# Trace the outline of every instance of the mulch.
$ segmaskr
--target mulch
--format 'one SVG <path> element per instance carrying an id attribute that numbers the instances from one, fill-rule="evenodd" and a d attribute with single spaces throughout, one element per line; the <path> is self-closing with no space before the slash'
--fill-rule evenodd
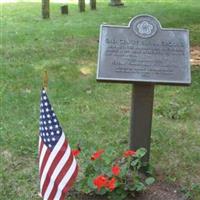
<path id="1" fill-rule="evenodd" d="M 187 200 L 187 199 L 184 194 L 180 192 L 180 188 L 179 187 L 175 185 L 171 185 L 166 183 L 157 183 L 149 187 L 147 191 L 139 195 L 135 200 Z"/>
<path id="2" fill-rule="evenodd" d="M 166 183 L 161 182 L 157 182 L 157 183 L 150 186 L 149 187 L 145 192 L 141 193 L 140 193 L 134 197 L 129 197 L 125 199 L 127 200 L 188 200 L 183 193 L 180 192 L 180 188 L 176 185 L 174 185 Z M 73 199 L 80 200 L 109 200 L 105 197 L 93 195 L 87 195 L 71 191 L 70 196 L 74 197 L 73 198 Z"/>

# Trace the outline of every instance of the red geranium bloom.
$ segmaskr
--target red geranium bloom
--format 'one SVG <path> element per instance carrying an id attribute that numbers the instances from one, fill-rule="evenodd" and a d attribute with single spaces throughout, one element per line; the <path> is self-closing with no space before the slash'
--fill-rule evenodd
<path id="1" fill-rule="evenodd" d="M 74 149 L 76 150 L 72 150 L 72 153 L 75 157 L 79 155 L 80 154 L 80 150 Z"/>
<path id="2" fill-rule="evenodd" d="M 104 150 L 100 150 L 98 151 L 93 154 L 92 153 L 91 160 L 95 160 L 99 158 L 100 157 L 103 152 L 104 154 Z"/>
<path id="3" fill-rule="evenodd" d="M 136 151 L 132 150 L 128 150 L 126 151 L 125 151 L 123 155 L 124 155 L 124 157 L 134 156 L 136 153 Z"/>
<path id="4" fill-rule="evenodd" d="M 106 187 L 107 183 L 107 177 L 103 176 L 104 175 L 100 175 L 96 177 L 93 181 L 93 183 L 98 189 L 99 191 L 102 187 Z"/>
<path id="5" fill-rule="evenodd" d="M 110 180 L 108 180 L 106 187 L 112 192 L 116 187 L 116 179 L 114 177 Z"/>
<path id="6" fill-rule="evenodd" d="M 112 171 L 113 175 L 118 176 L 120 173 L 120 167 L 118 165 L 114 165 L 112 168 Z"/>

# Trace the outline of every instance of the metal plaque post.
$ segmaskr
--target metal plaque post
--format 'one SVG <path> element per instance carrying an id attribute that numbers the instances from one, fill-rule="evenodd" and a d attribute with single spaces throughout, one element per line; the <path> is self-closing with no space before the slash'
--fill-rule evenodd
<path id="1" fill-rule="evenodd" d="M 149 162 L 150 152 L 151 134 L 152 114 L 153 108 L 154 88 L 154 84 L 144 83 L 137 83 L 133 85 L 132 94 L 131 118 L 130 137 L 130 149 L 136 150 L 139 148 L 143 147 L 147 150 L 147 154 L 145 156 L 143 160 L 145 162 Z"/>

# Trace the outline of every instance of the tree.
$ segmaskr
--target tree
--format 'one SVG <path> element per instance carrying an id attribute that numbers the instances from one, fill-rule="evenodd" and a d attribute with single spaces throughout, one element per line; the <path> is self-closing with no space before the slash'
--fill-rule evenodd
<path id="1" fill-rule="evenodd" d="M 80 13 L 81 12 L 85 12 L 85 0 L 79 0 L 78 2 L 79 8 Z"/>
<path id="2" fill-rule="evenodd" d="M 91 10 L 96 10 L 96 0 L 90 0 L 90 4 Z"/>
<path id="3" fill-rule="evenodd" d="M 49 6 L 49 0 L 42 0 L 42 15 L 43 19 L 48 19 L 50 17 Z"/>

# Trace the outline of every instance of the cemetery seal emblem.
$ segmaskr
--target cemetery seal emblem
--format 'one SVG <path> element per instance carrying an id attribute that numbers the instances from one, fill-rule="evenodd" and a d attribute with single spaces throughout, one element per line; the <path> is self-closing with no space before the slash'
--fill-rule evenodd
<path id="1" fill-rule="evenodd" d="M 144 21 L 142 22 L 137 25 L 138 31 L 139 33 L 145 35 L 146 34 L 147 35 L 151 34 L 153 28 L 153 24 L 152 26 L 149 22 L 146 21 Z"/>
<path id="2" fill-rule="evenodd" d="M 135 18 L 134 18 L 132 22 L 131 21 L 133 31 L 134 31 L 136 35 L 142 38 L 149 38 L 155 35 L 158 29 L 157 26 L 158 26 L 157 22 L 153 17 L 149 16 L 139 16 Z"/>

